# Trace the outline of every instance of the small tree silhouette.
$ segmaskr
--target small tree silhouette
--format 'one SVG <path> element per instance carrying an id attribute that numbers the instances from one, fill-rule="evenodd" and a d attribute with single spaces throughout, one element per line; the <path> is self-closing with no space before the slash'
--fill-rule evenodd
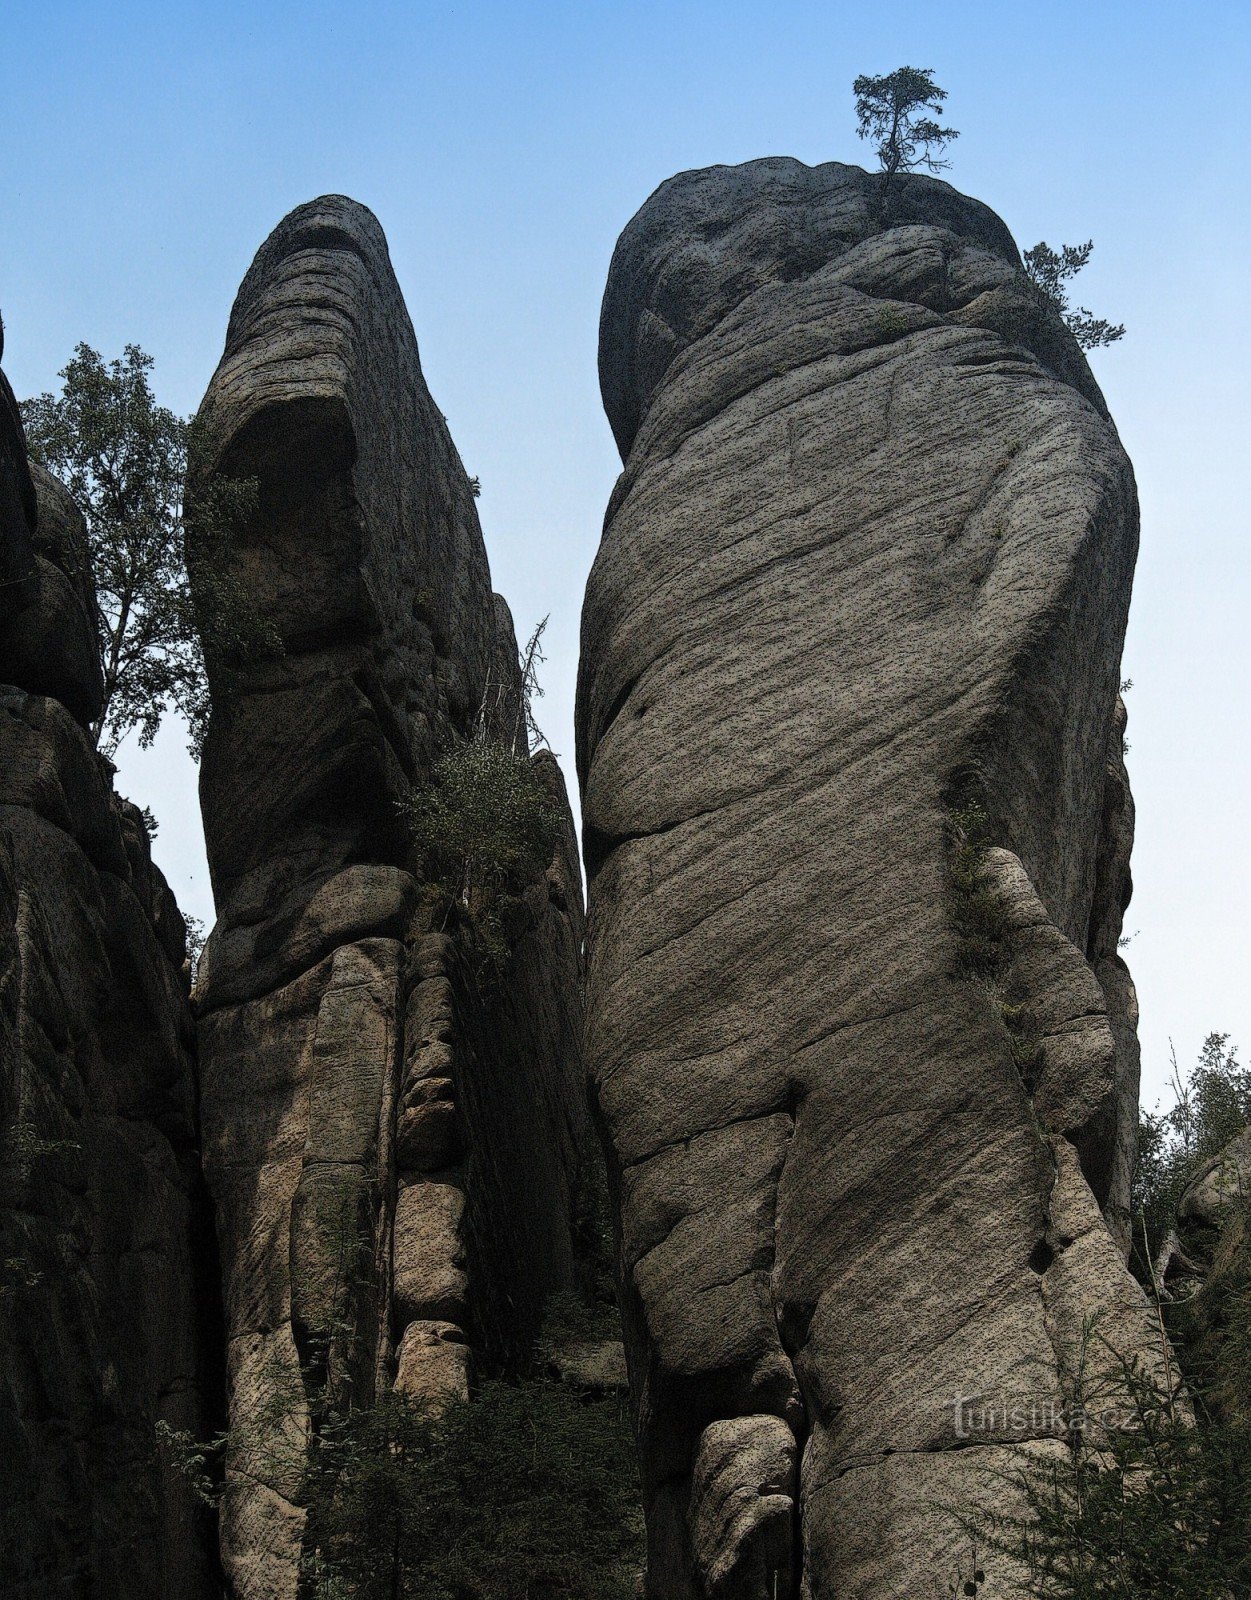
<path id="1" fill-rule="evenodd" d="M 1071 307 L 1064 285 L 1085 267 L 1093 250 L 1093 241 L 1089 240 L 1078 246 L 1063 245 L 1058 253 L 1043 240 L 1023 254 L 1026 274 L 1039 292 L 1060 314 L 1081 347 L 1087 349 L 1111 344 L 1123 337 L 1126 328 L 1095 317 L 1084 307 Z"/>
<path id="2" fill-rule="evenodd" d="M 948 94 L 934 83 L 933 69 L 918 69 L 905 66 L 883 76 L 859 75 L 854 81 L 859 138 L 873 140 L 884 177 L 884 191 L 898 171 L 911 171 L 921 165 L 934 174 L 950 166 L 938 154 L 959 135 L 956 129 L 940 127 L 933 117 L 917 115 L 924 110 L 940 113 Z"/>

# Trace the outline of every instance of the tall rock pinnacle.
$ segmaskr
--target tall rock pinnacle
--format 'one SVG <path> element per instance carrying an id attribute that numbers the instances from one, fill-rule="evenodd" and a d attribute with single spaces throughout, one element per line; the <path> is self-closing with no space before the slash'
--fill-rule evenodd
<path id="1" fill-rule="evenodd" d="M 211 1411 L 201 1404 L 205 1373 L 213 1364 L 210 1306 L 216 1291 L 206 1200 L 198 1180 L 192 1022 L 187 995 L 185 925 L 151 853 L 143 815 L 112 791 L 112 766 L 97 753 L 89 730 L 103 703 L 93 574 L 83 516 L 64 486 L 28 459 L 19 413 L 7 381 L 0 373 L 0 1594 L 18 1596 L 97 1594 L 123 1600 L 208 1599 L 217 1592 L 206 1519 L 167 1441 L 211 1432 Z"/>
<path id="2" fill-rule="evenodd" d="M 254 481 L 257 508 L 225 541 L 192 540 L 192 583 L 204 604 L 223 580 L 242 585 L 280 649 L 236 659 L 207 637 L 213 706 L 200 787 L 218 917 L 197 987 L 206 1175 L 216 1202 L 224 1281 L 231 1439 L 222 1527 L 223 1560 L 237 1600 L 295 1596 L 304 1549 L 303 1471 L 325 1406 L 361 1405 L 389 1386 L 429 1400 L 465 1393 L 472 1356 L 494 1371 L 519 1364 L 537 1335 L 544 1297 L 572 1282 L 572 1207 L 587 1130 L 581 1063 L 581 887 L 562 779 L 549 755 L 533 758 L 566 824 L 549 869 L 527 887 L 503 967 L 486 986 L 448 908 L 433 897 L 400 810 L 440 749 L 471 734 L 511 741 L 521 687 L 509 609 L 493 593 L 470 483 L 421 373 L 416 341 L 376 218 L 354 201 L 331 195 L 297 209 L 268 238 L 239 289 L 224 353 L 199 414 L 210 443 L 209 478 Z"/>
<path id="3" fill-rule="evenodd" d="M 1119 665 L 1138 537 L 1133 473 L 1078 346 L 1024 280 L 1013 239 L 989 209 L 930 178 L 901 178 L 889 197 L 860 169 L 777 159 L 683 174 L 662 186 L 626 228 L 611 263 L 599 350 L 605 404 L 624 460 L 585 601 L 577 731 L 590 895 L 589 1064 L 611 1150 L 627 1343 L 640 1430 L 654 1600 L 789 1595 L 865 1600 L 922 1592 L 951 1573 L 962 1535 L 942 1506 L 969 1504 L 1020 1443 L 1046 1453 L 1062 1433 L 1067 1367 L 1089 1316 L 1131 1357 L 1150 1346 L 1145 1302 L 1122 1264 L 1137 1076 L 1134 990 L 1117 952 L 1133 817 L 1120 756 Z"/>

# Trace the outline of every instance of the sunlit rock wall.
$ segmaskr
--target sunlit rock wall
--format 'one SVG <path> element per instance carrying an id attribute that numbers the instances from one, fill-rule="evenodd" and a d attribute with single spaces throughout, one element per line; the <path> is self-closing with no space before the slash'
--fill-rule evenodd
<path id="1" fill-rule="evenodd" d="M 604 400 L 624 461 L 585 598 L 578 729 L 589 888 L 588 1063 L 613 1155 L 626 1329 L 648 1507 L 651 1596 L 915 1595 L 949 1579 L 965 1541 L 944 1505 L 969 1505 L 1019 1443 L 1051 1449 L 1085 1317 L 1133 1356 L 1150 1343 L 1144 1303 L 1122 1264 L 1137 1083 L 1134 991 L 1117 952 L 1133 822 L 1120 751 L 1119 669 L 1138 533 L 1133 473 L 1079 348 L 1025 280 L 1008 230 L 986 207 L 929 178 L 900 178 L 888 193 L 860 169 L 776 159 L 682 174 L 661 187 L 627 227 L 612 257 L 599 354 Z"/>

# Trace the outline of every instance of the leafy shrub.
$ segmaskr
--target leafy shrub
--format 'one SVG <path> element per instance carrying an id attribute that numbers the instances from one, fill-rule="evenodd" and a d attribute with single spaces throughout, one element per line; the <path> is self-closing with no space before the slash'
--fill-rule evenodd
<path id="1" fill-rule="evenodd" d="M 537 667 L 546 660 L 540 644 L 548 621 L 543 618 L 518 654 L 515 679 L 488 672 L 471 737 L 448 747 L 435 762 L 428 781 L 404 806 L 415 847 L 426 855 L 438 886 L 464 915 L 487 957 L 482 974 L 505 963 L 511 943 L 506 926 L 510 903 L 547 868 L 560 835 L 563 820 L 532 763 L 531 752 L 546 742 L 533 712 L 533 700 L 543 697 Z"/>
<path id="2" fill-rule="evenodd" d="M 415 795 L 409 809 L 415 844 L 430 854 L 447 886 L 469 904 L 475 891 L 500 892 L 519 888 L 548 864 L 558 836 L 559 819 L 528 755 L 515 752 L 484 737 L 452 747 L 434 765 L 431 783 Z"/>
<path id="3" fill-rule="evenodd" d="M 1184 1190 L 1206 1161 L 1218 1153 L 1251 1119 L 1251 1072 L 1240 1065 L 1236 1047 L 1229 1047 L 1228 1035 L 1213 1032 L 1206 1037 L 1197 1062 L 1183 1078 L 1174 1055 L 1171 1084 L 1174 1102 L 1168 1110 L 1140 1111 L 1132 1209 L 1138 1224 L 1133 1264 L 1142 1281 L 1150 1282 L 1150 1263 L 1145 1259 L 1144 1249 L 1155 1257 L 1173 1225 L 1176 1207 Z"/>
<path id="4" fill-rule="evenodd" d="M 351 1595 L 356 1600 L 530 1600 L 568 1596 L 583 1600 L 629 1600 L 642 1561 L 640 1496 L 630 1428 L 623 1403 L 615 1399 L 586 1400 L 552 1382 L 531 1380 L 518 1385 L 488 1382 L 473 1400 L 456 1403 L 439 1415 L 392 1393 L 370 1408 L 326 1422 L 313 1453 L 307 1482 L 306 1592 L 312 1600 Z"/>
<path id="5" fill-rule="evenodd" d="M 960 1520 L 974 1545 L 1011 1557 L 1022 1577 L 1008 1592 L 1048 1600 L 1184 1600 L 1232 1600 L 1251 1592 L 1251 1426 L 1244 1420 L 1225 1421 L 1207 1414 L 1200 1396 L 1196 1399 L 1197 1423 L 1180 1398 L 1174 1365 L 1154 1373 L 1141 1362 L 1117 1357 L 1105 1378 L 1091 1379 L 1090 1345 L 1100 1341 L 1095 1324 L 1087 1324 L 1078 1357 L 1067 1452 L 1042 1460 L 1022 1454 L 1018 1470 L 1007 1475 L 1007 1486 L 1021 1509 L 1012 1514 L 963 1516 Z M 962 1575 L 956 1591 L 994 1600 L 995 1588 L 978 1570 Z M 1110 1410 L 1116 1421 L 1092 1425 Z"/>
<path id="6" fill-rule="evenodd" d="M 572 1291 L 564 1291 L 550 1296 L 546 1304 L 543 1326 L 538 1348 L 540 1356 L 545 1356 L 570 1345 L 618 1340 L 621 1336 L 620 1316 L 615 1302 L 606 1298 L 588 1299 Z"/>
<path id="7" fill-rule="evenodd" d="M 586 1600 L 632 1600 L 644 1557 L 641 1496 L 627 1403 L 617 1395 L 589 1398 L 544 1377 L 484 1382 L 472 1399 L 430 1406 L 389 1390 L 364 1407 L 334 1407 L 307 1367 L 302 1374 L 274 1373 L 257 1415 L 206 1443 L 158 1423 L 158 1446 L 205 1504 L 218 1505 L 224 1490 L 223 1465 L 229 1453 L 236 1473 L 261 1482 L 299 1470 L 306 1523 L 301 1556 L 300 1600 Z"/>

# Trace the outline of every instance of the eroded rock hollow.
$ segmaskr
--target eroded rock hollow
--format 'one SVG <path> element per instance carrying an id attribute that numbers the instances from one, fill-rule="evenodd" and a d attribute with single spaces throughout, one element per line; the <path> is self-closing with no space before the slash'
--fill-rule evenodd
<path id="1" fill-rule="evenodd" d="M 1122 1264 L 1137 1088 L 1134 991 L 1118 949 L 1133 815 L 1121 759 L 1120 657 L 1138 537 L 1133 472 L 1080 349 L 1026 281 L 1009 231 L 989 209 L 931 178 L 899 178 L 889 191 L 858 168 L 777 159 L 683 174 L 659 188 L 618 241 L 603 306 L 600 353 L 603 399 L 624 460 L 585 600 L 577 730 L 589 885 L 588 1063 L 611 1148 L 627 1344 L 640 1432 L 654 1600 L 793 1594 L 861 1600 L 942 1589 L 958 1560 L 961 1533 L 944 1506 L 974 1503 L 1020 1442 L 1053 1447 L 1086 1317 L 1130 1356 L 1150 1348 L 1144 1300 Z"/>
<path id="2" fill-rule="evenodd" d="M 415 337 L 376 218 L 357 203 L 332 195 L 299 208 L 263 244 L 234 304 L 224 354 L 199 414 L 211 444 L 207 480 L 254 482 L 257 507 L 226 541 L 192 540 L 192 584 L 211 611 L 214 584 L 243 582 L 271 647 L 250 654 L 207 638 L 213 705 L 200 789 L 218 917 L 197 985 L 206 1173 L 215 1202 L 223 1263 L 232 1444 L 221 1536 L 227 1574 L 240 1600 L 296 1594 L 302 1539 L 301 1476 L 320 1395 L 361 1403 L 391 1384 L 424 1399 L 465 1392 L 472 1360 L 505 1371 L 529 1354 L 547 1295 L 572 1283 L 574 1199 L 588 1142 L 581 1060 L 582 889 L 560 769 L 549 755 L 533 758 L 565 825 L 551 863 L 512 908 L 508 952 L 490 975 L 429 882 L 401 810 L 443 748 L 476 732 L 511 745 L 519 730 L 517 650 L 507 606 L 493 592 L 470 482 L 422 376 Z"/>

